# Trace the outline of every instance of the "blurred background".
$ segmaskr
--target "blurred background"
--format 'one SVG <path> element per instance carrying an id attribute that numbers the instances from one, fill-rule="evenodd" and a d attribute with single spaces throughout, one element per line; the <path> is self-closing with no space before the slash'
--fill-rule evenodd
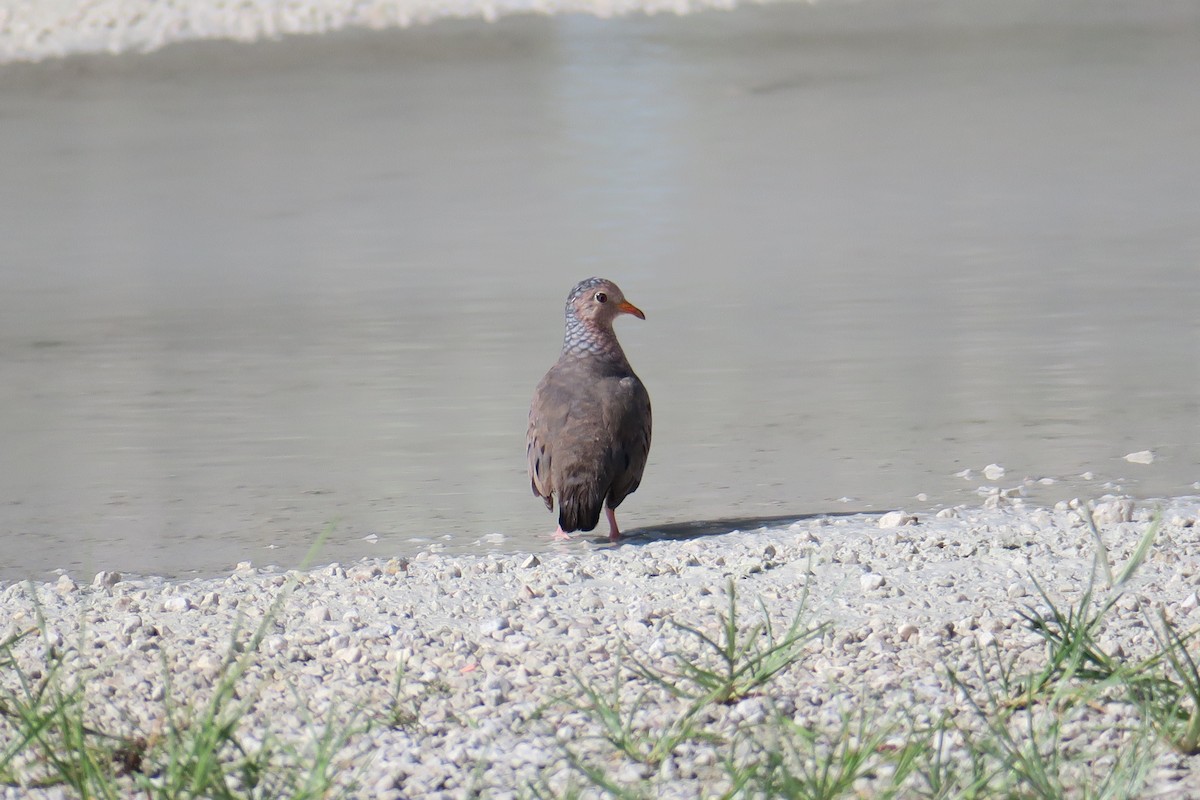
<path id="1" fill-rule="evenodd" d="M 220 41 L 173 44 L 151 54 L 87 55 L 0 64 L 0 581 L 111 569 L 182 576 L 223 572 L 239 561 L 296 566 L 324 530 L 319 562 L 408 554 L 433 546 L 452 552 L 544 549 L 555 521 L 529 490 L 523 445 L 530 394 L 561 346 L 563 301 L 574 282 L 594 274 L 615 279 L 648 320 L 621 319 L 617 333 L 655 403 L 654 443 L 642 488 L 621 507 L 629 531 L 686 521 L 897 508 L 920 512 L 981 500 L 980 487 L 1021 488 L 1030 504 L 1119 492 L 1146 497 L 1196 494 L 1200 475 L 1200 5 L 1182 0 L 827 0 L 611 19 L 569 13 L 456 20 L 383 31 L 349 30 L 249 44 Z M 0 20 L 10 38 L 27 6 L 9 1 Z M 1124 455 L 1150 449 L 1154 463 L 1132 464 Z M 1007 471 L 991 481 L 979 472 L 993 462 Z"/>

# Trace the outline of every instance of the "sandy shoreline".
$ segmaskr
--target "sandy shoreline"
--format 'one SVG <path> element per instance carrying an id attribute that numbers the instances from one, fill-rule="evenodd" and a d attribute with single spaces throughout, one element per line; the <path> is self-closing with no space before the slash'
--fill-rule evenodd
<path id="1" fill-rule="evenodd" d="M 1086 589 L 1096 550 L 1093 534 L 1069 507 L 1027 509 L 1002 498 L 991 508 L 963 508 L 895 527 L 897 517 L 814 518 L 783 527 L 675 540 L 635 541 L 616 548 L 580 543 L 566 553 L 470 557 L 423 553 L 410 560 L 374 560 L 289 574 L 241 568 L 226 578 L 194 581 L 124 580 L 106 572 L 84 587 L 65 576 L 56 583 L 8 585 L 0 594 L 6 617 L 1 634 L 36 630 L 14 647 L 20 664 L 33 671 L 54 650 L 74 673 L 87 676 L 88 719 L 96 728 L 121 736 L 147 736 L 164 723 L 164 663 L 172 673 L 170 695 L 182 708 L 196 708 L 208 697 L 234 639 L 244 644 L 277 603 L 242 682 L 251 701 L 245 719 L 250 742 L 268 735 L 300 743 L 313 736 L 313 721 L 374 720 L 370 730 L 351 737 L 334 756 L 338 785 L 352 796 L 405 797 L 519 796 L 530 785 L 560 793 L 585 783 L 564 757 L 564 748 L 602 765 L 629 789 L 669 797 L 713 796 L 729 788 L 719 743 L 685 740 L 655 769 L 613 755 L 594 718 L 553 699 L 579 697 L 577 678 L 592 685 L 637 687 L 628 659 L 661 666 L 695 640 L 675 625 L 712 632 L 727 604 L 724 586 L 733 581 L 747 626 L 765 609 L 776 631 L 786 630 L 805 591 L 809 599 L 805 619 L 830 626 L 764 694 L 711 709 L 703 724 L 731 738 L 780 712 L 813 729 L 836 724 L 848 710 L 867 704 L 880 718 L 930 720 L 946 712 L 967 718 L 945 668 L 973 675 L 979 646 L 996 645 L 1019 665 L 1033 663 L 1045 648 L 1016 612 L 1041 606 L 1035 581 L 1057 602 L 1071 603 Z M 1098 638 L 1111 651 L 1142 658 L 1155 643 L 1148 621 L 1164 610 L 1183 631 L 1200 622 L 1200 532 L 1197 497 L 1101 504 L 1097 517 L 1111 563 L 1127 561 L 1158 507 L 1163 521 L 1154 547 Z M 1147 796 L 1186 796 L 1200 790 L 1200 776 L 1188 760 L 1157 744 Z M 1130 711 L 1110 702 L 1071 723 L 1089 747 L 1120 740 Z M 679 716 L 682 700 L 650 691 L 648 710 L 635 723 L 655 731 Z M 24 786 L 3 796 L 42 796 Z M 11 669 L 1 677 L 13 692 Z"/>
<path id="2" fill-rule="evenodd" d="M 185 3 L 70 2 L 50 3 L 9 0 L 0 3 L 0 64 L 99 53 L 150 52 L 177 42 L 201 40 L 230 40 L 245 43 L 278 39 L 285 36 L 322 34 L 347 29 L 381 30 L 408 27 L 447 18 L 492 20 L 512 14 L 541 14 L 582 13 L 605 17 L 636 13 L 687 13 L 712 8 L 728 9 L 736 5 L 730 0 L 458 0 L 376 0 L 349 2 L 342 0 L 280 0 L 252 3 L 209 0 Z"/>

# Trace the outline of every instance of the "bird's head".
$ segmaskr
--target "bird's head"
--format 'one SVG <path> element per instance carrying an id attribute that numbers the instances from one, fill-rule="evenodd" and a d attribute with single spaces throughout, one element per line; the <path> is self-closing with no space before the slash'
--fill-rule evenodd
<path id="1" fill-rule="evenodd" d="M 626 300 L 620 288 L 610 280 L 599 278 L 589 278 L 576 285 L 567 299 L 567 311 L 581 321 L 598 325 L 611 326 L 613 320 L 621 314 L 630 314 L 644 320 L 645 316 L 641 310 Z"/>

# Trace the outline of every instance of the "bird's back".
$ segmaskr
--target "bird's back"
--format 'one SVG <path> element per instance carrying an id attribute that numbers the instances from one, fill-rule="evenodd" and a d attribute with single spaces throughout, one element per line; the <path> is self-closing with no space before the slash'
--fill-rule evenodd
<path id="1" fill-rule="evenodd" d="M 639 485 L 647 459 L 651 432 L 651 409 L 647 391 L 627 363 L 575 358 L 565 354 L 549 371 L 538 386 L 531 409 L 528 438 L 529 466 L 533 491 L 552 507 L 551 495 L 558 495 L 559 521 L 563 531 L 592 530 L 596 526 L 605 500 L 614 508 Z"/>

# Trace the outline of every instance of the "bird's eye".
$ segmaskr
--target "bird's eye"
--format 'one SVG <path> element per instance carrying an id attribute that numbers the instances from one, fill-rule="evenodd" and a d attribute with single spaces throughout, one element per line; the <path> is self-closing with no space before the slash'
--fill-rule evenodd
<path id="1" fill-rule="evenodd" d="M 595 299 L 597 302 L 602 304 L 607 302 L 608 298 L 606 294 L 602 292 L 599 292 L 595 295 Z"/>

